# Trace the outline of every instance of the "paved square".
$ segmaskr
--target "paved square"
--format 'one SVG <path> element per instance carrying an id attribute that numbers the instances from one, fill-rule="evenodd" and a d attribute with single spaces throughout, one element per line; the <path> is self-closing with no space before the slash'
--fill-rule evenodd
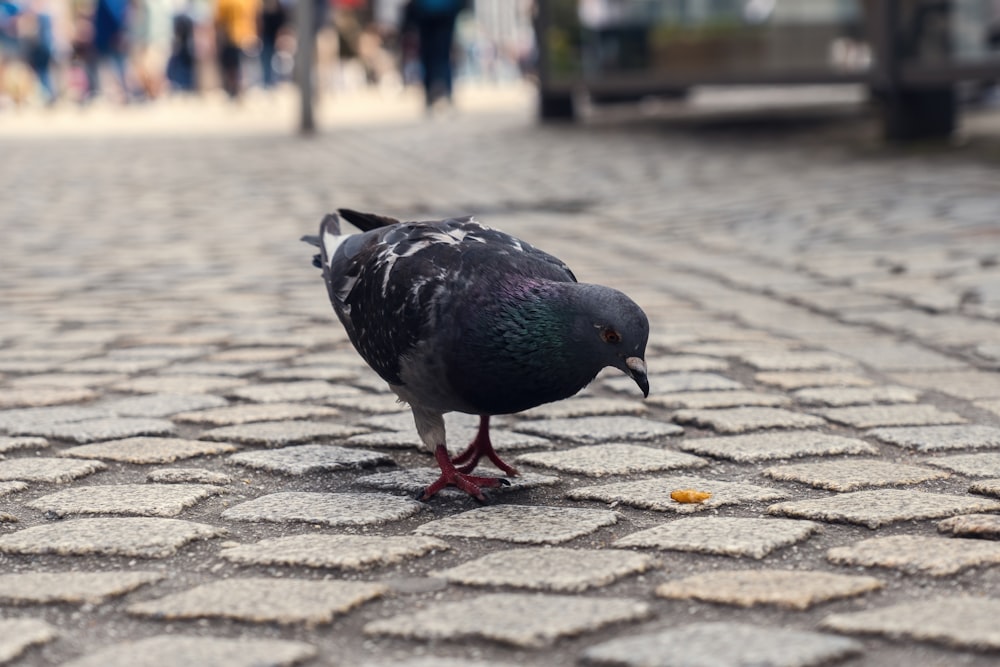
<path id="1" fill-rule="evenodd" d="M 843 522 L 859 524 L 872 529 L 900 521 L 941 518 L 957 514 L 1000 510 L 1000 503 L 970 497 L 906 490 L 886 489 L 845 493 L 825 498 L 786 502 L 767 507 L 767 512 L 771 514 L 833 522 Z"/>
<path id="2" fill-rule="evenodd" d="M 912 602 L 907 602 L 871 610 L 830 615 L 823 620 L 822 626 L 840 633 L 877 635 L 889 638 L 901 637 L 918 641 L 928 641 L 956 648 L 994 651 L 1000 649 L 1000 628 L 995 621 L 1000 611 L 1000 600 L 986 597 L 950 596 Z"/>
<path id="3" fill-rule="evenodd" d="M 222 519 L 242 521 L 261 521 L 282 523 L 303 522 L 331 526 L 347 526 L 376 525 L 405 518 L 414 515 L 423 508 L 421 504 L 408 498 L 378 493 L 281 492 L 263 496 L 237 505 L 223 512 Z"/>
<path id="4" fill-rule="evenodd" d="M 807 428 L 821 426 L 826 423 L 822 418 L 779 408 L 759 407 L 742 407 L 710 410 L 680 410 L 674 413 L 673 420 L 683 424 L 689 424 L 727 434 L 734 434 L 770 428 Z"/>
<path id="5" fill-rule="evenodd" d="M 680 513 L 690 513 L 703 511 L 727 505 L 736 505 L 751 502 L 767 502 L 786 498 L 787 494 L 781 490 L 741 483 L 718 481 L 714 479 L 690 476 L 665 476 L 655 478 L 601 485 L 574 488 L 567 493 L 567 497 L 577 500 L 597 500 L 609 503 L 620 503 L 639 508 Z M 671 492 L 681 489 L 691 489 L 712 493 L 711 497 L 700 503 L 680 503 L 670 498 Z"/>
<path id="6" fill-rule="evenodd" d="M 713 457 L 747 463 L 761 461 L 816 456 L 878 454 L 878 448 L 862 440 L 823 433 L 818 431 L 778 431 L 732 436 L 682 439 L 677 443 L 682 450 Z"/>
<path id="7" fill-rule="evenodd" d="M 741 667 L 771 665 L 785 667 L 811 667 L 830 664 L 861 653 L 864 647 L 858 641 L 820 633 L 731 622 L 708 622 L 685 625 L 657 632 L 610 640 L 587 649 L 582 656 L 587 664 L 611 664 L 629 667 Z"/>
<path id="8" fill-rule="evenodd" d="M 222 535 L 225 531 L 217 527 L 183 520 L 163 518 L 85 518 L 38 525 L 0 536 L 0 553 L 19 554 L 47 554 L 80 556 L 95 555 L 129 556 L 149 558 L 162 558 L 172 555 L 183 546 L 193 541 L 213 538 Z"/>
<path id="9" fill-rule="evenodd" d="M 79 604 L 99 604 L 110 598 L 123 595 L 145 585 L 162 580 L 165 575 L 155 572 L 134 570 L 109 572 L 31 572 L 0 575 L 0 603 L 11 605 L 56 603 Z"/>
<path id="10" fill-rule="evenodd" d="M 171 463 L 178 460 L 234 452 L 238 448 L 231 444 L 222 442 L 218 443 L 177 438 L 136 437 L 71 447 L 60 452 L 60 456 L 90 459 L 99 459 L 139 464 Z"/>
<path id="11" fill-rule="evenodd" d="M 286 624 L 301 623 L 313 625 L 331 622 L 336 615 L 344 613 L 365 602 L 382 596 L 388 589 L 382 584 L 365 582 L 332 580 L 278 579 L 258 577 L 240 577 L 211 582 L 180 593 L 133 604 L 128 607 L 129 613 L 165 620 L 205 618 L 227 618 L 245 622 Z"/>
<path id="12" fill-rule="evenodd" d="M 385 454 L 354 448 L 348 448 L 331 445 L 298 445 L 263 451 L 253 451 L 240 453 L 228 457 L 227 462 L 255 469 L 292 475 L 370 467 L 382 464 L 392 464 L 393 460 Z"/>
<path id="13" fill-rule="evenodd" d="M 416 529 L 418 534 L 446 537 L 480 538 L 532 544 L 557 544 L 594 532 L 600 528 L 618 522 L 618 516 L 611 511 L 581 508 L 510 505 L 497 505 L 478 508 L 426 523 Z"/>
<path id="14" fill-rule="evenodd" d="M 285 537 L 266 539 L 256 543 L 233 546 L 222 550 L 219 555 L 227 560 L 245 564 L 298 566 L 352 570 L 388 565 L 450 548 L 449 544 L 437 539 L 420 536 L 400 536 L 304 534 Z"/>
<path id="15" fill-rule="evenodd" d="M 211 665 L 215 667 L 258 667 L 263 664 L 272 667 L 289 667 L 300 664 L 316 655 L 318 649 L 304 642 L 267 639 L 201 637 L 178 635 L 161 635 L 133 641 L 118 643 L 63 664 L 62 667 L 135 667 L 151 665 L 150 660 L 155 660 L 156 667 L 191 667 L 195 665 Z"/>
<path id="16" fill-rule="evenodd" d="M 365 634 L 396 636 L 427 641 L 442 640 L 457 641 L 470 638 L 480 638 L 524 648 L 541 648 L 552 644 L 560 638 L 595 630 L 609 624 L 646 618 L 650 613 L 648 604 L 639 600 L 609 597 L 596 598 L 576 596 L 544 594 L 489 594 L 454 602 L 435 602 L 417 611 L 371 622 L 364 627 Z"/>
<path id="17" fill-rule="evenodd" d="M 656 594 L 661 597 L 676 599 L 690 599 L 746 607 L 761 605 L 773 605 L 784 609 L 805 610 L 819 603 L 841 598 L 856 596 L 883 588 L 883 582 L 872 577 L 803 570 L 770 570 L 716 570 L 666 582 L 656 588 Z"/>
<path id="18" fill-rule="evenodd" d="M 777 549 L 801 542 L 820 530 L 820 525 L 815 522 L 777 519 L 721 517 L 691 517 L 673 520 L 623 537 L 613 544 L 617 547 L 649 547 L 664 550 L 671 550 L 761 559 Z"/>
<path id="19" fill-rule="evenodd" d="M 930 480 L 947 478 L 949 474 L 927 468 L 901 464 L 875 459 L 850 459 L 786 465 L 768 468 L 763 471 L 765 475 L 775 480 L 800 482 L 813 487 L 837 491 L 851 491 L 863 488 L 915 484 Z"/>
<path id="20" fill-rule="evenodd" d="M 517 461 L 570 473 L 581 474 L 596 477 L 644 472 L 703 467 L 708 465 L 707 461 L 699 457 L 659 448 L 625 444 L 602 444 L 557 451 L 529 453 L 518 456 Z"/>
<path id="21" fill-rule="evenodd" d="M 656 560 L 647 555 L 624 550 L 610 549 L 574 549 L 554 547 L 501 550 L 446 570 L 430 572 L 431 576 L 442 577 L 454 583 L 483 586 L 510 586 L 520 588 L 561 592 L 579 592 L 588 588 L 603 586 L 627 575 L 644 572 L 656 565 Z"/>
<path id="22" fill-rule="evenodd" d="M 139 516 L 173 517 L 206 498 L 221 493 L 221 488 L 214 486 L 183 484 L 115 484 L 96 486 L 78 486 L 40 497 L 27 503 L 28 507 L 60 517 L 78 514 L 109 514 Z"/>
<path id="23" fill-rule="evenodd" d="M 920 573 L 935 576 L 946 576 L 971 567 L 1000 563 L 1000 543 L 981 540 L 915 535 L 894 535 L 863 540 L 852 545 L 830 549 L 826 555 L 829 561 L 840 565 L 889 568 L 911 573 Z"/>

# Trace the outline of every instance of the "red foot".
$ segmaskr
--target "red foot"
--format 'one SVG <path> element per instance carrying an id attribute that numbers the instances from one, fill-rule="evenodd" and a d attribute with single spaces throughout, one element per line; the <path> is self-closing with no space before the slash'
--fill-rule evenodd
<path id="1" fill-rule="evenodd" d="M 435 457 L 442 472 L 441 476 L 422 493 L 421 500 L 427 500 L 449 485 L 453 485 L 472 496 L 481 502 L 487 502 L 482 492 L 482 488 L 491 488 L 510 484 L 507 480 L 500 478 L 476 476 L 466 474 L 455 467 L 448 455 L 446 447 L 442 444 L 437 446 L 435 453 Z"/>
<path id="2" fill-rule="evenodd" d="M 481 415 L 480 420 L 480 425 L 476 436 L 464 451 L 451 460 L 459 472 L 466 473 L 471 472 L 476 466 L 481 458 L 485 456 L 500 470 L 508 476 L 517 476 L 518 471 L 500 459 L 493 447 L 489 435 L 489 415 Z"/>

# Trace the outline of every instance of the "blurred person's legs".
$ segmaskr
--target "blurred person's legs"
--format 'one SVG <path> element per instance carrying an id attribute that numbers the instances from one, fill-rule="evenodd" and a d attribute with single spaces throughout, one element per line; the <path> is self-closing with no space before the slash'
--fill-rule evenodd
<path id="1" fill-rule="evenodd" d="M 423 80 L 425 92 L 425 100 L 427 107 L 432 107 L 440 98 L 451 102 L 453 73 L 452 68 L 452 50 L 456 19 L 455 15 L 423 18 L 419 26 L 420 37 L 420 58 L 423 71 Z"/>

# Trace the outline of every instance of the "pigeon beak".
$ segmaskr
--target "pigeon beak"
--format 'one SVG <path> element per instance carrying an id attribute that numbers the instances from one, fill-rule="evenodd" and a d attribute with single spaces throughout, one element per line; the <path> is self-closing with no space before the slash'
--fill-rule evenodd
<path id="1" fill-rule="evenodd" d="M 629 357 L 625 360 L 628 375 L 634 380 L 642 392 L 644 397 L 648 397 L 649 391 L 649 385 L 647 375 L 647 367 L 645 361 L 639 357 Z"/>

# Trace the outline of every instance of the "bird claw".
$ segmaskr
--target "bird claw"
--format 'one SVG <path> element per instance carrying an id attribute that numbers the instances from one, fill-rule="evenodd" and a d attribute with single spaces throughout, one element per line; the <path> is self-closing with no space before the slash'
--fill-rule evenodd
<path id="1" fill-rule="evenodd" d="M 419 497 L 420 501 L 426 501 L 448 486 L 453 486 L 467 493 L 481 503 L 486 503 L 487 499 L 482 490 L 486 488 L 494 488 L 511 485 L 509 480 L 502 478 L 469 475 L 455 470 L 453 471 L 443 471 L 440 477 L 434 483 L 427 487 Z"/>

